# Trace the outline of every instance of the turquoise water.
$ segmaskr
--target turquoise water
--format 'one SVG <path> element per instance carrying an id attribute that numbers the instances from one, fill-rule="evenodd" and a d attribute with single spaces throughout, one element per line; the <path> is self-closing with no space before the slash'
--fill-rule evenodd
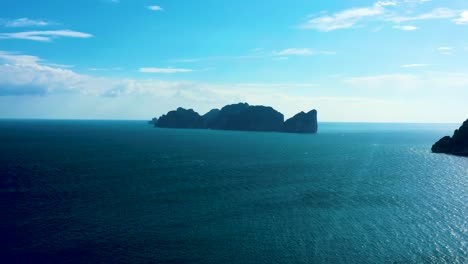
<path id="1" fill-rule="evenodd" d="M 318 135 L 223 131 L 156 129 L 140 121 L 66 121 L 2 120 L 0 124 L 0 254 L 3 263 L 235 263 L 468 263 L 468 158 L 430 153 L 430 146 L 442 136 L 451 134 L 458 125 L 412 124 L 368 124 L 320 123 Z"/>

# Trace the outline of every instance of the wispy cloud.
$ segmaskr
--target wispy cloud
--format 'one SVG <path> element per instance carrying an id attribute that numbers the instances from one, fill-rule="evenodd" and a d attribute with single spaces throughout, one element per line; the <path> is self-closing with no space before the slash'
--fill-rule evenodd
<path id="1" fill-rule="evenodd" d="M 396 16 L 398 15 L 389 16 L 384 20 L 386 20 L 394 22 L 399 23 L 410 21 L 428 20 L 441 19 L 448 19 L 453 18 L 457 16 L 459 12 L 455 10 L 447 8 L 436 8 L 429 12 L 421 14 L 409 16 Z"/>
<path id="2" fill-rule="evenodd" d="M 416 21 L 442 19 L 450 19 L 457 24 L 468 24 L 468 11 L 460 12 L 461 11 L 448 8 L 436 8 L 428 12 L 416 14 L 413 9 L 417 5 L 429 2 L 429 0 L 401 0 L 399 1 L 380 1 L 375 3 L 371 6 L 347 9 L 328 15 L 321 15 L 313 17 L 301 25 L 300 28 L 305 29 L 313 29 L 326 32 L 341 29 L 347 29 L 356 27 L 361 22 L 365 20 L 370 21 L 390 22 L 396 24 L 394 28 L 407 31 L 413 31 L 419 28 L 415 26 L 403 25 L 398 24 L 410 21 Z"/>
<path id="3" fill-rule="evenodd" d="M 40 60 L 40 58 L 36 56 L 26 55 L 10 52 L 0 51 L 0 61 L 5 62 L 10 64 L 23 65 L 33 65 L 37 64 Z"/>
<path id="4" fill-rule="evenodd" d="M 431 65 L 429 64 L 407 64 L 400 66 L 403 68 L 416 68 L 427 67 Z"/>
<path id="5" fill-rule="evenodd" d="M 288 48 L 280 51 L 276 51 L 272 52 L 273 56 L 279 56 L 273 59 L 283 58 L 287 60 L 288 56 L 304 56 L 325 55 L 334 55 L 337 53 L 334 51 L 317 51 L 307 48 Z M 264 54 L 267 55 L 269 54 Z"/>
<path id="6" fill-rule="evenodd" d="M 457 18 L 452 21 L 456 23 L 456 24 L 463 25 L 467 25 L 468 23 L 468 11 L 463 11 L 458 18 Z"/>
<path id="7" fill-rule="evenodd" d="M 76 66 L 74 65 L 63 64 L 49 63 L 44 63 L 43 61 L 42 65 L 58 68 L 73 68 Z"/>
<path id="8" fill-rule="evenodd" d="M 203 83 L 187 81 L 165 81 L 151 78 L 143 79 L 96 77 L 79 73 L 73 70 L 44 65 L 43 60 L 35 56 L 0 51 L 0 96 L 8 96 L 0 100 L 7 100 L 12 96 L 28 96 L 28 103 L 42 102 L 34 108 L 28 104 L 29 114 L 49 104 L 60 102 L 64 105 L 71 102 L 85 110 L 89 111 L 91 117 L 96 117 L 96 107 L 100 108 L 105 117 L 111 107 L 117 110 L 119 119 L 123 114 L 139 109 L 139 118 L 161 114 L 169 109 L 182 105 L 192 106 L 197 104 L 197 110 L 203 111 L 226 104 L 242 101 L 247 101 L 252 104 L 272 105 L 287 116 L 291 116 L 300 111 L 316 108 L 320 110 L 322 120 L 335 121 L 395 121 L 396 115 L 400 122 L 433 122 L 438 114 L 441 120 L 446 120 L 447 111 L 439 114 L 440 109 L 434 109 L 431 105 L 440 104 L 454 113 L 464 113 L 463 98 L 467 98 L 468 72 L 446 73 L 416 71 L 419 74 L 392 74 L 346 78 L 342 84 L 350 91 L 350 96 L 335 96 L 325 93 L 317 94 L 315 89 L 295 89 L 295 94 L 286 89 L 292 87 L 313 87 L 316 83 L 253 83 L 223 84 Z M 460 96 L 447 100 L 441 100 L 441 96 L 458 94 Z M 455 119 L 461 119 L 463 115 L 448 115 Z M 82 100 L 87 103 L 80 106 L 76 100 Z M 155 108 L 155 100 L 162 103 Z M 30 99 L 32 95 L 43 96 Z M 361 89 L 366 89 L 366 93 L 360 93 Z M 417 102 L 407 98 L 418 98 Z M 9 104 L 20 109 L 25 105 L 16 106 Z M 56 104 L 54 109 L 61 109 Z"/>
<path id="9" fill-rule="evenodd" d="M 83 77 L 70 70 L 57 67 L 47 66 L 40 63 L 41 59 L 35 56 L 4 52 L 0 51 L 0 60 L 7 63 L 5 64 L 0 64 L 0 95 L 27 95 L 31 94 L 40 95 L 44 95 L 52 91 L 60 90 L 64 91 L 66 90 L 75 89 L 84 79 Z"/>
<path id="10" fill-rule="evenodd" d="M 433 91 L 435 95 L 445 94 L 449 91 L 454 92 L 461 92 L 466 93 L 466 87 L 468 84 L 468 73 L 464 72 L 457 73 L 437 72 L 426 72 L 422 74 L 389 74 L 355 77 L 345 79 L 344 82 L 358 88 L 365 88 L 369 91 L 385 90 L 390 93 L 397 93 L 401 96 L 407 92 L 412 92 L 419 95 L 422 91 L 428 94 Z"/>
<path id="11" fill-rule="evenodd" d="M 418 27 L 409 25 L 397 25 L 393 27 L 393 28 L 405 31 L 413 31 L 419 29 Z"/>
<path id="12" fill-rule="evenodd" d="M 290 57 L 310 56 L 319 55 L 334 55 L 338 53 L 334 51 L 325 51 L 315 50 L 308 48 L 286 48 L 281 50 L 275 51 L 267 51 L 258 48 L 253 50 L 253 53 L 248 54 L 244 55 L 232 56 L 216 56 L 195 58 L 173 59 L 168 62 L 181 63 L 193 63 L 203 61 L 218 61 L 241 60 L 265 59 L 280 60 L 286 60 Z"/>
<path id="13" fill-rule="evenodd" d="M 37 41 L 46 42 L 52 41 L 52 39 L 61 37 L 78 38 L 90 38 L 94 36 L 92 34 L 69 30 L 53 30 L 51 31 L 31 31 L 11 33 L 0 33 L 0 39 L 20 39 Z"/>
<path id="14" fill-rule="evenodd" d="M 384 88 L 393 87 L 400 89 L 410 89 L 420 87 L 421 83 L 420 79 L 417 76 L 409 74 L 385 74 L 381 75 L 358 77 L 354 77 L 346 79 L 345 83 L 353 85 L 351 86 L 373 89 L 380 89 Z"/>
<path id="15" fill-rule="evenodd" d="M 340 29 L 352 28 L 353 26 L 364 18 L 369 17 L 376 16 L 384 13 L 384 6 L 391 5 L 395 4 L 392 2 L 378 2 L 371 7 L 354 8 L 345 10 L 331 15 L 321 16 L 310 19 L 300 26 L 301 28 L 306 29 L 314 29 L 327 32 L 335 30 Z"/>
<path id="16" fill-rule="evenodd" d="M 113 97 L 134 94 L 151 94 L 157 96 L 174 96 L 182 90 L 188 87 L 193 87 L 194 83 L 179 81 L 164 81 L 151 79 L 147 80 L 120 79 L 97 77 L 77 73 L 71 70 L 44 64 L 42 59 L 36 56 L 0 51 L 0 96 L 13 95 L 19 96 L 24 95 L 46 95 L 60 93 L 78 93 L 84 95 L 97 95 L 107 97 Z"/>
<path id="17" fill-rule="evenodd" d="M 163 8 L 157 5 L 152 5 L 150 6 L 146 6 L 147 9 L 153 11 L 163 11 Z"/>
<path id="18" fill-rule="evenodd" d="M 195 71 L 191 69 L 179 68 L 141 68 L 140 67 L 139 72 L 146 73 L 154 73 L 167 74 L 184 73 L 191 72 Z"/>
<path id="19" fill-rule="evenodd" d="M 277 51 L 273 52 L 274 55 L 279 56 L 311 56 L 315 54 L 316 54 L 313 50 L 306 48 L 290 48 L 279 51 Z"/>
<path id="20" fill-rule="evenodd" d="M 452 47 L 444 46 L 443 47 L 439 47 L 438 50 L 441 51 L 451 51 L 455 48 Z"/>
<path id="21" fill-rule="evenodd" d="M 46 26 L 50 25 L 50 22 L 43 20 L 37 20 L 26 18 L 19 18 L 17 19 L 11 20 L 7 20 L 2 23 L 0 21 L 0 24 L 2 24 L 6 27 L 35 27 Z"/>
<path id="22" fill-rule="evenodd" d="M 438 47 L 437 50 L 440 54 L 447 55 L 452 55 L 453 50 L 454 52 L 454 47 L 446 46 L 441 46 L 443 47 Z"/>
<path id="23" fill-rule="evenodd" d="M 247 87 L 254 88 L 252 87 L 265 88 L 297 88 L 316 87 L 321 85 L 314 83 L 239 83 L 234 85 L 234 86 L 239 87 Z"/>
<path id="24" fill-rule="evenodd" d="M 123 69 L 119 67 L 113 67 L 111 68 L 88 68 L 89 71 L 119 71 Z"/>

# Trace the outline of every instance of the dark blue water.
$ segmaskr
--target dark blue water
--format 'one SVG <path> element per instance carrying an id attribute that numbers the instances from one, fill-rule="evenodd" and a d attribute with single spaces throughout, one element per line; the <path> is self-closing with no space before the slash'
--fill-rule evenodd
<path id="1" fill-rule="evenodd" d="M 318 135 L 196 130 L 155 129 L 143 122 L 129 121 L 16 121 L 2 120 L 0 127 L 0 263 L 321 263 L 468 263 L 468 158 L 429 153 L 431 144 L 443 136 L 451 134 L 456 125 L 404 124 L 354 124 L 322 123 Z"/>

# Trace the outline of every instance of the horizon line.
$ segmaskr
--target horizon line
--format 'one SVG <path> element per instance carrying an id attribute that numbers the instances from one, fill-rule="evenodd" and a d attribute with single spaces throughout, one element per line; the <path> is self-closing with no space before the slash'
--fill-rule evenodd
<path id="1" fill-rule="evenodd" d="M 112 119 L 78 118 L 8 118 L 0 117 L 0 121 L 10 121 L 8 120 L 16 121 L 47 121 L 140 121 L 147 122 L 152 120 L 150 119 Z M 460 124 L 457 122 L 415 122 L 395 121 L 397 122 L 391 121 L 316 121 L 319 123 L 345 123 L 368 124 Z M 462 124 L 465 121 L 461 121 Z"/>

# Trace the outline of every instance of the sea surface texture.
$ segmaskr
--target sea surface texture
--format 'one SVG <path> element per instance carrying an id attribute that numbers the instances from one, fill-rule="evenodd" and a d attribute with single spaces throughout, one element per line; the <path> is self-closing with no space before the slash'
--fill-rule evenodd
<path id="1" fill-rule="evenodd" d="M 430 153 L 431 145 L 443 136 L 452 134 L 459 125 L 413 124 L 367 124 L 319 123 L 319 135 L 225 131 L 157 129 L 141 121 L 60 121 L 2 120 L 0 126 L 0 263 L 468 263 L 468 158 Z"/>

